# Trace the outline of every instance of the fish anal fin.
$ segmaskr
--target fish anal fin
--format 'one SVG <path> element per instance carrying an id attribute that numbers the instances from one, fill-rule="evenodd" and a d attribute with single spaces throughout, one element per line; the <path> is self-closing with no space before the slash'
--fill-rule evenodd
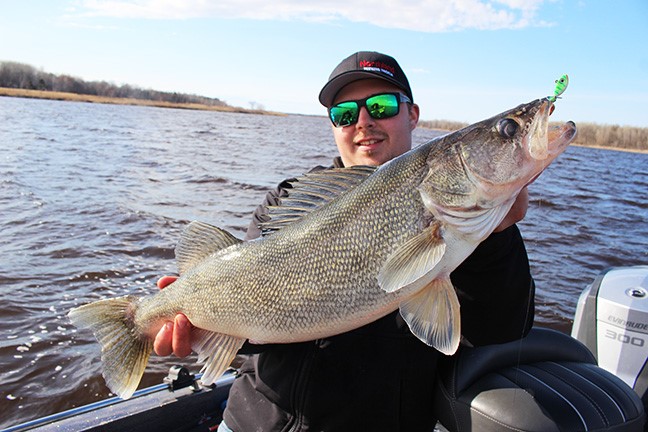
<path id="1" fill-rule="evenodd" d="M 228 247 L 242 242 L 242 241 L 223 229 L 202 222 L 194 221 L 189 224 L 182 233 L 180 241 L 176 247 L 175 252 L 179 273 L 182 274 L 195 266 L 211 254 Z"/>
<path id="2" fill-rule="evenodd" d="M 205 385 L 209 385 L 216 381 L 227 369 L 234 359 L 237 353 L 244 343 L 246 339 L 201 329 L 195 329 L 192 338 L 192 348 L 198 355 L 198 362 L 206 362 L 201 372 L 203 373 L 201 380 Z"/>
<path id="3" fill-rule="evenodd" d="M 413 334 L 426 344 L 433 347 L 444 354 L 451 355 L 455 353 L 459 345 L 460 339 L 460 307 L 458 299 L 450 279 L 446 277 L 434 280 L 412 297 L 402 302 L 400 306 L 400 312 Z"/>
<path id="4" fill-rule="evenodd" d="M 446 245 L 442 236 L 441 223 L 435 222 L 426 228 L 420 233 L 407 241 L 396 250 L 387 260 L 378 274 L 378 283 L 385 292 L 393 292 L 408 285 L 422 277 L 436 266 L 445 253 Z"/>

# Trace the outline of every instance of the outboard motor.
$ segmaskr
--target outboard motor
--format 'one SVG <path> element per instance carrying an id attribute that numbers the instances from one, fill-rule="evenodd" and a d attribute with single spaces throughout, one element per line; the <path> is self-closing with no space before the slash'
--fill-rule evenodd
<path id="1" fill-rule="evenodd" d="M 572 336 L 547 328 L 533 327 L 525 338 L 505 343 L 473 347 L 461 345 L 456 354 L 440 358 L 437 367 L 438 375 L 434 389 L 433 414 L 449 432 L 487 431 L 491 432 L 602 431 L 611 432 L 648 432 L 646 418 L 648 407 L 648 266 L 613 268 L 601 275 L 586 289 L 579 299 Z"/>
<path id="2" fill-rule="evenodd" d="M 582 293 L 578 301 L 572 332 L 572 336 L 586 345 L 596 357 L 600 367 L 614 374 L 634 389 L 641 398 L 648 413 L 648 266 L 635 266 L 633 267 L 613 268 L 603 273 L 589 286 Z"/>

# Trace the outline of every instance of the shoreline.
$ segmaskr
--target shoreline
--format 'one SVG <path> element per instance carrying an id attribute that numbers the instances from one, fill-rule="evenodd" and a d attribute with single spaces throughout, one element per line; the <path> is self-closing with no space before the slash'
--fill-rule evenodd
<path id="1" fill-rule="evenodd" d="M 226 112 L 239 113 L 285 116 L 287 114 L 261 110 L 255 110 L 229 106 L 216 106 L 193 103 L 178 103 L 140 99 L 126 98 L 119 98 L 91 95 L 63 92 L 35 90 L 0 87 L 0 96 L 66 101 L 107 104 L 121 105 L 150 106 L 154 107 Z"/>
<path id="2" fill-rule="evenodd" d="M 118 98 L 62 92 L 22 89 L 0 87 L 0 97 L 19 97 L 24 98 L 93 103 L 124 105 L 147 106 L 163 108 L 168 108 L 211 111 L 239 113 L 284 116 L 289 114 L 276 112 L 260 110 L 254 110 L 237 107 L 227 106 L 215 106 L 193 103 L 177 103 L 139 99 L 125 98 Z M 589 145 L 588 144 L 570 144 L 573 146 L 607 150 L 620 151 L 643 154 L 648 154 L 648 149 L 633 149 L 618 147 Z"/>
<path id="3" fill-rule="evenodd" d="M 600 146 L 581 144 L 576 144 L 572 143 L 570 146 L 580 147 L 584 147 L 594 149 L 608 150 L 615 151 L 621 151 L 631 153 L 648 154 L 648 149 L 632 149 L 619 147 L 605 146 Z"/>

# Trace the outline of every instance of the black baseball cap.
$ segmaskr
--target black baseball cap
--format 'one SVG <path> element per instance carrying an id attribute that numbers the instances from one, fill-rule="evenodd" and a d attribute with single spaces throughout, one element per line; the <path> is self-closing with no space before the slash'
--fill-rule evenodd
<path id="1" fill-rule="evenodd" d="M 332 72 L 327 83 L 323 87 L 319 95 L 319 100 L 321 104 L 328 108 L 332 105 L 336 95 L 344 86 L 352 82 L 363 79 L 381 79 L 391 83 L 402 89 L 413 103 L 413 98 L 408 79 L 396 60 L 392 57 L 381 53 L 375 52 L 361 51 L 353 54 L 343 60 Z"/>

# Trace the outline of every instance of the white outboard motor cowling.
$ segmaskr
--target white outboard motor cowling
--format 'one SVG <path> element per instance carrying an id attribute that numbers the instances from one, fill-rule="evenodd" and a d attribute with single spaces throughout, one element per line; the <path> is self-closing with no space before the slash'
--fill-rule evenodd
<path id="1" fill-rule="evenodd" d="M 607 370 L 620 378 L 636 391 L 642 399 L 644 406 L 648 408 L 648 266 L 632 266 L 634 267 L 612 268 L 603 273 L 589 286 L 585 289 L 579 298 L 571 335 L 586 345 L 596 357 L 600 367 Z"/>

